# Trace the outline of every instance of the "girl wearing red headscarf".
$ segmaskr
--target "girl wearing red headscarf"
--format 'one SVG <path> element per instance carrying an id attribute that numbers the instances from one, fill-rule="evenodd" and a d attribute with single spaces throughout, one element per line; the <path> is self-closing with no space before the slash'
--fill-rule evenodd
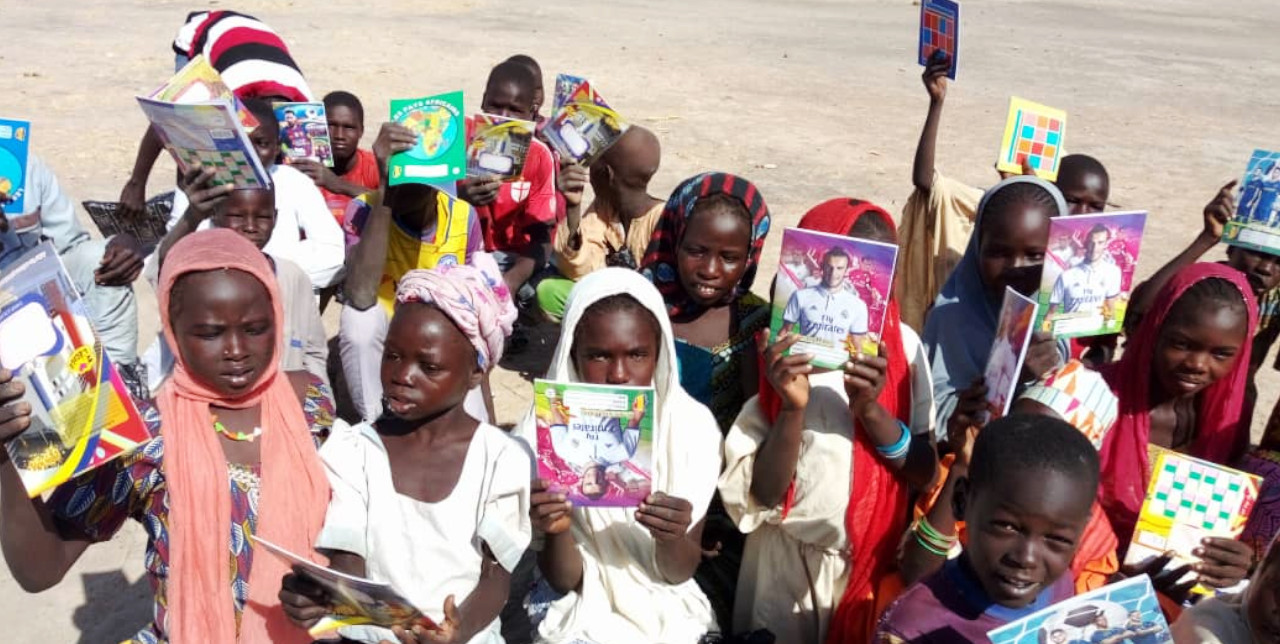
<path id="1" fill-rule="evenodd" d="M 780 642 L 870 642 L 877 616 L 901 588 L 894 573 L 897 545 L 907 526 L 909 488 L 926 486 L 935 474 L 936 458 L 931 438 L 934 408 L 928 360 L 917 334 L 900 321 L 897 299 L 889 298 L 879 357 L 857 355 L 839 371 L 817 373 L 802 356 L 783 356 L 795 339 L 784 336 L 765 351 L 759 395 L 747 403 L 725 441 L 726 469 L 718 485 L 727 510 L 742 531 L 749 533 L 737 593 L 733 632 L 769 628 Z M 883 209 L 859 200 L 835 199 L 815 207 L 800 221 L 800 228 L 894 243 L 897 235 L 890 217 Z"/>
<path id="2" fill-rule="evenodd" d="M 1130 541 L 1151 473 L 1150 447 L 1170 449 L 1221 464 L 1233 464 L 1243 453 L 1249 442 L 1250 419 L 1243 416 L 1242 411 L 1250 360 L 1250 342 L 1259 317 L 1254 297 L 1244 274 L 1220 264 L 1200 263 L 1182 269 L 1163 286 L 1150 310 L 1144 315 L 1136 333 L 1130 336 L 1122 358 L 1101 371 L 1119 401 L 1119 418 L 1100 449 L 1101 471 L 1099 500 L 1114 528 L 1123 551 Z M 1204 584 L 1214 587 L 1229 587 L 1245 577 L 1254 557 L 1251 548 L 1237 540 L 1208 537 L 1201 542 L 1201 562 L 1193 567 Z"/>

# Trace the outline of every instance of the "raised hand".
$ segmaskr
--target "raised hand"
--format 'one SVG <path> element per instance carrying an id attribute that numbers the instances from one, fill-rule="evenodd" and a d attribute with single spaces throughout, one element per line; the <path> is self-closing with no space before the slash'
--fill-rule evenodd
<path id="1" fill-rule="evenodd" d="M 800 340 L 801 336 L 785 332 L 779 336 L 777 342 L 766 347 L 767 333 L 761 333 L 757 343 L 764 354 L 765 367 L 769 383 L 782 399 L 783 410 L 794 411 L 803 411 L 808 404 L 810 388 L 808 375 L 814 369 L 810 363 L 812 356 L 805 354 L 786 355 L 787 351 Z"/>
<path id="2" fill-rule="evenodd" d="M 648 528 L 655 541 L 662 542 L 683 539 L 686 535 L 692 522 L 692 504 L 684 499 L 667 495 L 660 492 L 656 492 L 649 495 L 639 506 L 635 514 L 636 521 Z"/>

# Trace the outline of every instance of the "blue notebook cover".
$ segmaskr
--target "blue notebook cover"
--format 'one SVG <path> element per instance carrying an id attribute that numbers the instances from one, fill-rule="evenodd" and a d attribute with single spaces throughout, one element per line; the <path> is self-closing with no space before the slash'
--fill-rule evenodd
<path id="1" fill-rule="evenodd" d="M 30 130 L 30 122 L 5 119 L 0 119 L 0 192 L 7 194 L 10 200 L 4 204 L 3 210 L 4 214 L 22 214 L 24 210 L 24 200 L 26 189 L 26 177 Z"/>
<path id="2" fill-rule="evenodd" d="M 945 51 L 950 61 L 947 77 L 955 81 L 958 64 L 958 55 L 960 8 L 958 4 L 951 0 L 923 0 L 921 6 L 919 52 L 919 65 L 925 66 L 935 51 L 940 50 Z"/>

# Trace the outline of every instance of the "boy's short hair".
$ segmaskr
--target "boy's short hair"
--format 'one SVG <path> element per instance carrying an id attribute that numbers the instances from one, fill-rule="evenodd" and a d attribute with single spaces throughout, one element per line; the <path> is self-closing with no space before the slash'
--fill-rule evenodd
<path id="1" fill-rule="evenodd" d="M 323 97 L 323 102 L 327 111 L 340 106 L 350 109 L 354 112 L 358 121 L 363 123 L 364 119 L 364 110 L 361 101 L 353 94 L 349 92 L 340 90 L 331 92 Z"/>
<path id="2" fill-rule="evenodd" d="M 506 62 L 510 62 L 520 64 L 525 66 L 535 73 L 538 77 L 542 77 L 542 70 L 538 62 L 531 56 L 523 54 L 517 54 L 508 58 Z"/>
<path id="3" fill-rule="evenodd" d="M 496 82 L 510 82 L 515 84 L 523 90 L 532 93 L 538 88 L 538 79 L 534 72 L 528 65 L 508 60 L 494 67 L 489 75 L 488 84 L 491 85 Z"/>
<path id="4" fill-rule="evenodd" d="M 251 114 L 259 121 L 260 127 L 269 127 L 274 131 L 278 132 L 279 128 L 279 123 L 274 110 L 270 102 L 264 99 L 256 98 L 250 98 L 242 100 L 247 111 Z"/>
<path id="5" fill-rule="evenodd" d="M 1014 472 L 1030 470 L 1054 471 L 1069 475 L 1084 487 L 1097 489 L 1100 469 L 1097 451 L 1083 433 L 1063 420 L 1046 416 L 1027 414 L 1012 414 L 992 422 L 979 432 L 973 447 L 968 476 L 973 489 L 988 485 Z"/>
<path id="6" fill-rule="evenodd" d="M 1065 156 L 1060 160 L 1059 167 L 1059 174 L 1093 174 L 1098 175 L 1109 184 L 1109 174 L 1101 162 L 1095 158 L 1091 156 L 1083 154 L 1070 154 Z"/>

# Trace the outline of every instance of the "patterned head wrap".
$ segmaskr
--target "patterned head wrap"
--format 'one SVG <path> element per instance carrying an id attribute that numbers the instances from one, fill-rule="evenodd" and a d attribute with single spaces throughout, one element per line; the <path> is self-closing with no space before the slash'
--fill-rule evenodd
<path id="1" fill-rule="evenodd" d="M 492 259 L 486 254 L 477 253 L 472 256 L 472 265 L 441 265 L 431 269 L 418 269 L 407 272 L 399 282 L 396 295 L 397 303 L 419 302 L 436 305 L 467 336 L 477 353 L 479 367 L 486 372 L 501 359 L 506 337 L 510 335 L 517 313 L 508 289 Z"/>
<path id="2" fill-rule="evenodd" d="M 1100 448 L 1106 435 L 1118 417 L 1118 400 L 1101 374 L 1087 368 L 1077 360 L 1072 360 L 1023 392 L 1020 398 L 1034 400 L 1055 411 L 1067 422 L 1079 429 L 1093 444 L 1095 448 Z"/>

